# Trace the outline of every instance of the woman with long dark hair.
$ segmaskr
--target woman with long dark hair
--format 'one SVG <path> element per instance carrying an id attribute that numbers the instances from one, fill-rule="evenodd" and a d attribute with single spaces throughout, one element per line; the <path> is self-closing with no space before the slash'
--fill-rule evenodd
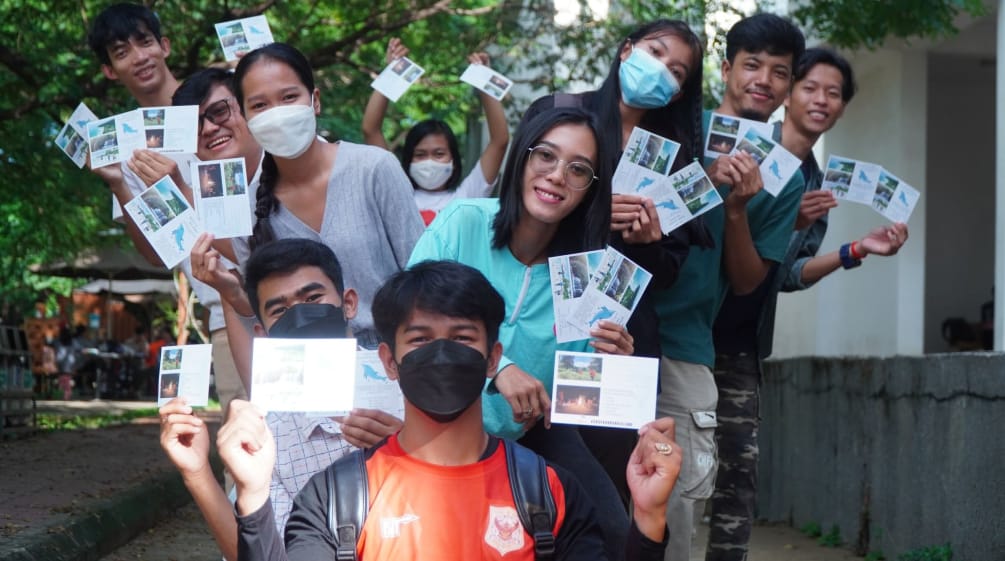
<path id="1" fill-rule="evenodd" d="M 581 107 L 596 116 L 612 169 L 616 165 L 633 129 L 637 127 L 681 143 L 671 169 L 676 171 L 702 156 L 702 48 L 700 40 L 684 21 L 661 19 L 641 25 L 620 41 L 606 78 L 598 90 L 575 94 L 557 93 L 543 97 L 534 102 L 523 117 L 524 122 L 547 108 L 568 106 Z M 707 248 L 711 240 L 700 217 L 662 236 L 654 202 L 642 196 L 615 194 L 613 198 L 610 244 L 654 275 L 632 317 L 627 328 L 634 338 L 635 355 L 660 357 L 659 320 L 649 296 L 652 292 L 672 286 L 692 244 Z M 579 430 L 593 453 L 601 462 L 617 486 L 623 500 L 627 502 L 629 494 L 623 467 L 635 444 L 635 434 L 619 429 L 583 427 Z"/>
<path id="2" fill-rule="evenodd" d="M 252 248 L 278 238 L 299 237 L 316 240 L 329 246 L 345 266 L 345 284 L 359 292 L 359 314 L 349 323 L 360 345 L 374 347 L 379 342 L 372 326 L 370 305 L 376 290 L 391 274 L 403 268 L 424 226 L 412 199 L 410 182 L 392 155 L 383 149 L 341 141 L 329 143 L 317 136 L 317 117 L 320 113 L 320 92 L 315 86 L 312 70 L 306 58 L 295 47 L 276 42 L 245 55 L 236 68 L 234 79 L 236 97 L 250 131 L 265 151 L 259 184 L 253 195 L 255 222 L 252 238 L 233 240 L 235 254 L 242 264 Z"/>
<path id="3" fill-rule="evenodd" d="M 498 337 L 505 351 L 497 374 L 482 403 L 486 430 L 498 436 L 514 438 L 556 464 L 574 473 L 591 493 L 603 524 L 609 558 L 618 558 L 628 529 L 627 517 L 612 482 L 586 448 L 576 430 L 568 426 L 547 427 L 550 410 L 550 400 L 555 350 L 590 351 L 631 354 L 633 341 L 623 327 L 605 321 L 591 333 L 593 339 L 558 344 L 553 329 L 555 322 L 547 257 L 603 248 L 608 242 L 611 213 L 610 159 L 603 151 L 595 118 L 579 108 L 550 109 L 523 123 L 514 136 L 512 152 L 503 172 L 498 199 L 469 199 L 456 201 L 442 211 L 418 241 L 409 264 L 431 259 L 452 259 L 479 269 L 504 298 L 507 313 Z"/>

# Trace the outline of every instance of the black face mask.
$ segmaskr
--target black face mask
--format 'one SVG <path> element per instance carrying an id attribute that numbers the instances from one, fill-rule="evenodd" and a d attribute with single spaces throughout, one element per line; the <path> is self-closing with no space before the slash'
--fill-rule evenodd
<path id="1" fill-rule="evenodd" d="M 463 344 L 447 339 L 437 339 L 406 354 L 398 366 L 399 386 L 404 397 L 413 405 L 439 423 L 448 423 L 456 419 L 478 399 L 485 384 L 488 361 L 480 352 Z"/>
<path id="2" fill-rule="evenodd" d="M 291 307 L 268 329 L 269 337 L 298 339 L 311 338 L 346 338 L 348 325 L 344 316 L 343 309 L 330 304 L 302 303 Z"/>

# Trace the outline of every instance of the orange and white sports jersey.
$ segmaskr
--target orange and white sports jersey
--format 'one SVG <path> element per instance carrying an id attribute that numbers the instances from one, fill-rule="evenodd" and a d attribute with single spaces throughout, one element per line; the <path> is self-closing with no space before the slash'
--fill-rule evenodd
<path id="1" fill-rule="evenodd" d="M 416 560 L 442 561 L 482 559 L 487 560 L 534 560 L 534 540 L 520 522 L 512 495 L 502 441 L 489 457 L 476 463 L 462 466 L 441 466 L 429 464 L 408 456 L 393 436 L 366 459 L 369 490 L 370 509 L 358 543 L 359 558 L 364 561 Z M 548 467 L 548 476 L 557 511 L 554 532 L 556 536 L 565 518 L 565 502 L 564 487 L 553 469 Z"/>

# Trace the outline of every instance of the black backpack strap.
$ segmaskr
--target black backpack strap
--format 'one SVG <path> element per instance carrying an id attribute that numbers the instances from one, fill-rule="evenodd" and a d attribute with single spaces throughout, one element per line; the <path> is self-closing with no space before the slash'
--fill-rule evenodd
<path id="1" fill-rule="evenodd" d="M 325 475 L 328 492 L 328 525 L 336 542 L 336 561 L 357 561 L 357 542 L 368 513 L 368 482 L 364 456 L 362 450 L 356 450 L 331 464 L 326 470 Z"/>
<path id="2" fill-rule="evenodd" d="M 550 561 L 555 555 L 555 538 L 553 529 L 556 518 L 556 510 L 547 474 L 546 465 L 542 458 L 530 450 L 512 441 L 505 441 L 504 445 L 510 484 L 519 517 L 525 529 L 534 537 L 535 561 Z"/>

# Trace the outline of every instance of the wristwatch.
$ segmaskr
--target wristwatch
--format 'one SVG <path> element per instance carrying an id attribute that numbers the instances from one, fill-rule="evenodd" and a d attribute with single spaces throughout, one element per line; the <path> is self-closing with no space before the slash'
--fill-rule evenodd
<path id="1" fill-rule="evenodd" d="M 860 266 L 862 262 L 862 260 L 852 256 L 851 247 L 851 243 L 846 243 L 840 247 L 839 254 L 841 264 L 844 269 L 851 269 Z"/>

